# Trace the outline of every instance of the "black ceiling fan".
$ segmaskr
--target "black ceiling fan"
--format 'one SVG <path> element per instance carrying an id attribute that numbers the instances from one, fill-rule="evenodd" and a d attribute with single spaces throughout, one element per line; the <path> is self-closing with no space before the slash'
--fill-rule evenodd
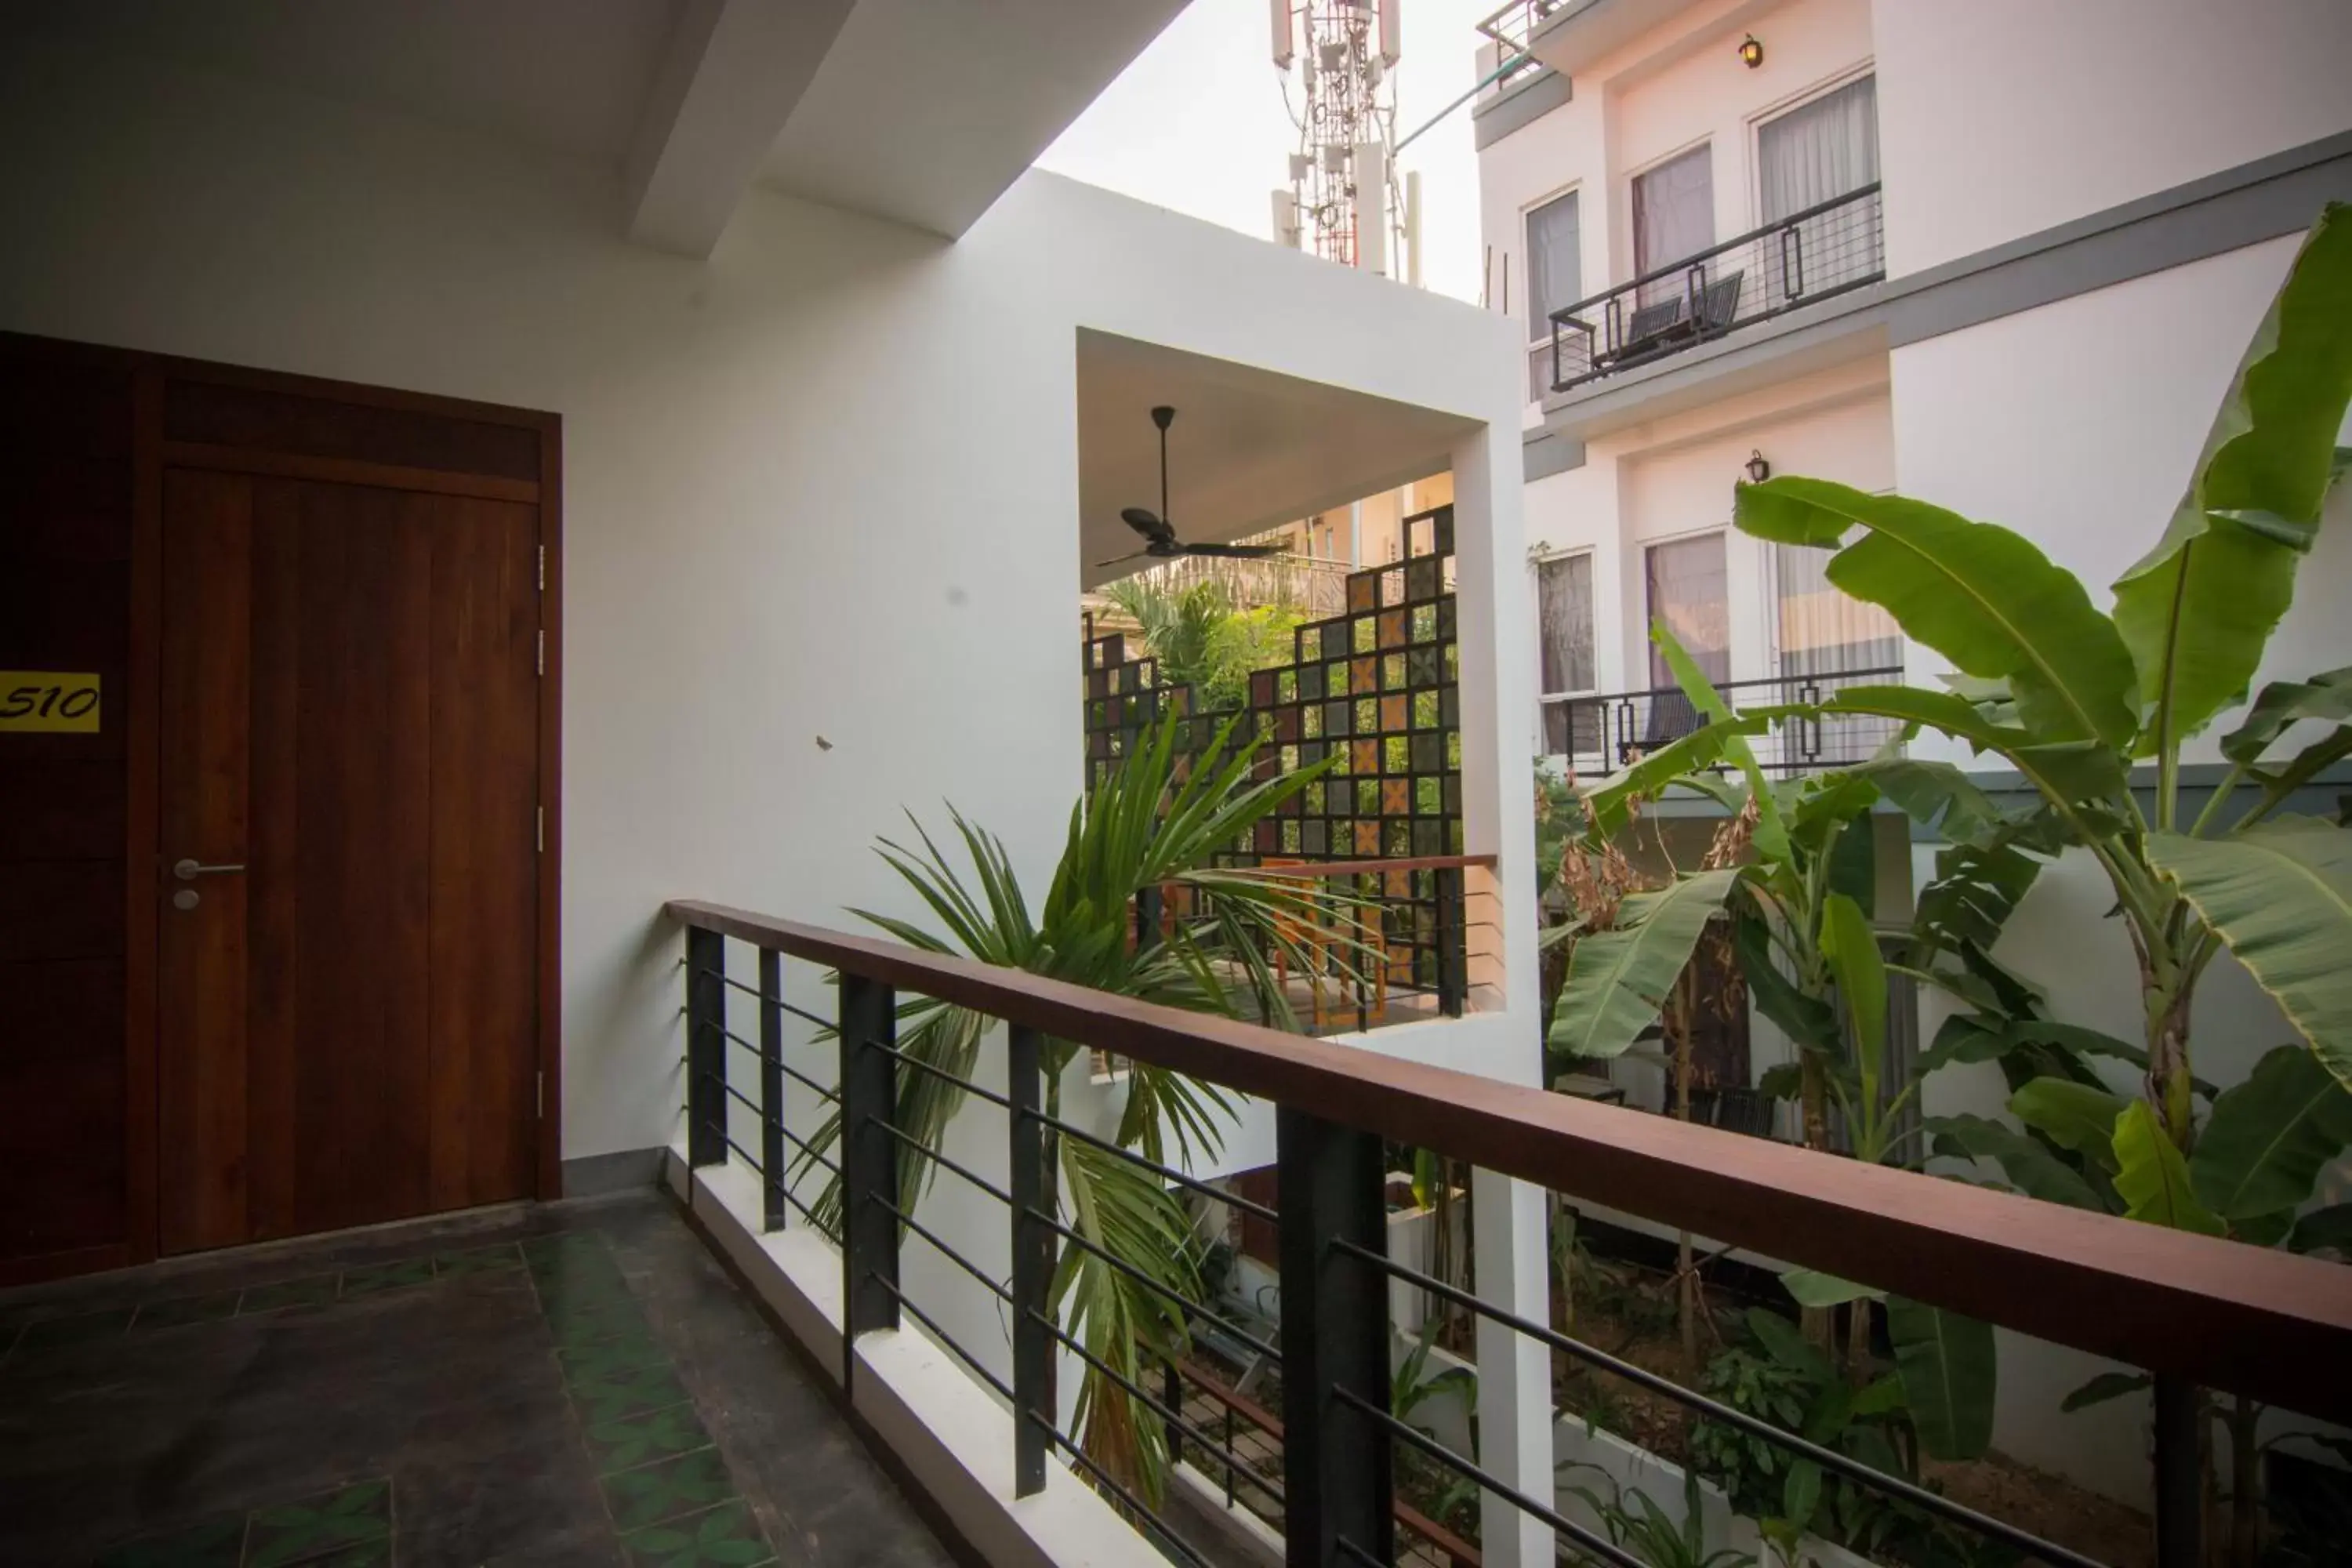
<path id="1" fill-rule="evenodd" d="M 1136 506 L 1122 510 L 1121 519 L 1147 541 L 1144 550 L 1098 563 L 1097 570 L 1147 557 L 1171 558 L 1189 556 L 1259 559 L 1283 552 L 1280 544 L 1184 543 L 1178 539 L 1168 517 L 1167 433 L 1177 411 L 1171 405 L 1152 407 L 1150 415 L 1160 432 L 1160 509 L 1159 514 Z"/>

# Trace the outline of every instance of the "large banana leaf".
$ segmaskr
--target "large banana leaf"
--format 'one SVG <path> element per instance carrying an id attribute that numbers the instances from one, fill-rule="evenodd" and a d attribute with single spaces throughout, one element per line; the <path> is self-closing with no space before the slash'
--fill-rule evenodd
<path id="1" fill-rule="evenodd" d="M 2189 1163 L 2190 1184 L 2198 1198 L 2221 1218 L 2236 1222 L 2291 1210 L 2309 1197 L 2318 1174 L 2352 1140 L 2352 1095 L 2301 1045 L 2286 1045 L 2266 1053 L 2245 1080 L 2219 1096 Z"/>
<path id="2" fill-rule="evenodd" d="M 1964 673 L 1979 678 L 2008 678 L 2026 728 L 2041 742 L 2097 741 L 2115 747 L 2127 743 L 2138 728 L 2133 661 L 2114 625 L 2095 609 L 2080 582 L 2019 534 L 1909 498 L 1874 494 L 1828 481 L 1790 476 L 1736 488 L 1735 521 L 1745 532 L 1777 542 L 1825 547 L 1837 544 L 1857 525 L 1864 537 L 1841 550 L 1827 568 L 1828 580 L 1854 597 L 1886 607 L 1909 637 L 1939 651 Z"/>
<path id="3" fill-rule="evenodd" d="M 2160 1125 L 2146 1100 L 2132 1100 L 2116 1121 L 2113 1141 L 2120 1168 L 2115 1179 L 2115 1187 L 2126 1205 L 2128 1218 L 2173 1228 L 2217 1236 L 2226 1234 L 2226 1226 L 2200 1202 L 2193 1192 L 2185 1161 Z"/>
<path id="4" fill-rule="evenodd" d="M 1966 1114 L 1927 1119 L 1926 1124 L 1937 1155 L 1989 1159 L 1998 1163 L 2014 1187 L 2031 1197 L 2103 1213 L 2109 1209 L 2097 1192 L 2081 1173 L 2065 1164 L 2040 1142 L 2000 1123 Z"/>
<path id="5" fill-rule="evenodd" d="M 2338 1081 L 2352 1084 L 2352 831 L 2314 818 L 2284 816 L 2226 838 L 2205 840 L 2164 832 L 2151 837 L 2148 853 L 2269 994 Z"/>
<path id="6" fill-rule="evenodd" d="M 2272 632 L 2292 598 L 2298 561 L 2311 548 L 2336 464 L 2335 440 L 2352 395 L 2352 209 L 2332 203 L 2309 232 L 2230 384 L 2182 500 L 2158 545 L 2115 583 L 2115 620 L 2137 663 L 2148 721 L 2138 749 L 2142 756 L 2168 751 L 2244 695 Z"/>
<path id="7" fill-rule="evenodd" d="M 2221 751 L 2234 763 L 2250 767 L 2259 762 L 2265 748 L 2291 725 L 2301 721 L 2342 721 L 2352 719 L 2352 666 L 2317 674 L 2304 681 L 2277 681 L 2265 686 L 2239 727 L 2221 740 Z"/>
<path id="8" fill-rule="evenodd" d="M 1937 1459 L 1961 1460 L 1979 1458 L 1990 1444 L 1997 1379 L 1997 1354 L 1991 1325 L 1905 1298 L 1888 1297 L 1885 1301 L 1888 1329 L 1905 1395 L 1923 1449 Z"/>
<path id="9" fill-rule="evenodd" d="M 1832 714 L 1869 714 L 1927 727 L 1965 741 L 1980 752 L 1990 752 L 2007 759 L 2050 800 L 2068 803 L 2120 796 L 2126 778 L 2119 752 L 2097 741 L 2045 742 L 2026 730 L 1996 724 L 1984 710 L 1957 694 L 1908 686 L 1847 687 L 1819 706 L 1818 712 Z"/>
<path id="10" fill-rule="evenodd" d="M 1643 1029 L 1656 1020 L 1708 921 L 1720 910 L 1742 871 L 1728 868 L 1682 878 L 1665 889 L 1629 896 L 1621 906 L 1621 928 L 1585 935 L 1575 944 L 1549 1040 L 1554 1049 L 1587 1058 L 1621 1056 Z"/>
<path id="11" fill-rule="evenodd" d="M 2125 1104 L 2124 1098 L 2091 1086 L 2063 1079 L 2048 1077 L 2034 1079 L 2014 1091 L 2008 1108 L 2022 1123 L 2113 1173 L 2119 1165 L 2114 1143 L 2114 1125 Z"/>

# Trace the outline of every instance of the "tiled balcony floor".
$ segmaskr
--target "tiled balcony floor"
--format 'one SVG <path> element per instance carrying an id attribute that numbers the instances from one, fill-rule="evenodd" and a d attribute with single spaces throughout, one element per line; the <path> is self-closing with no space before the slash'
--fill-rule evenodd
<path id="1" fill-rule="evenodd" d="M 498 1212 L 195 1259 L 0 1297 L 0 1562 L 8 1564 L 362 1565 L 809 1563 L 932 1568 L 949 1560 L 825 1397 L 665 1199 L 647 1194 Z"/>

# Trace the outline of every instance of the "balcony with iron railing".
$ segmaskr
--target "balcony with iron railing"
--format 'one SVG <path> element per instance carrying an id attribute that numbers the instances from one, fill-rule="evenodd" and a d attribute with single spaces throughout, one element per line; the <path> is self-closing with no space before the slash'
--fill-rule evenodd
<path id="1" fill-rule="evenodd" d="M 671 1179 L 698 1218 L 932 1506 L 998 1563 L 1237 1560 L 1178 1504 L 1227 1493 L 1275 1527 L 1264 1552 L 1306 1568 L 1464 1559 L 1463 1545 L 1524 1565 L 1551 1558 L 1645 1568 L 1623 1538 L 1601 1532 L 1553 1469 L 1549 1425 L 1511 1415 L 1531 1400 L 1549 1417 L 1555 1366 L 1591 1369 L 1737 1434 L 1817 1488 L 1873 1493 L 1973 1560 L 2098 1567 L 2099 1558 L 2050 1538 L 2067 1520 L 2018 1521 L 1951 1495 L 1940 1478 L 1693 1388 L 1544 1317 L 1541 1262 L 1513 1286 L 1511 1181 L 1830 1277 L 1841 1301 L 1880 1292 L 1942 1335 L 1990 1325 L 2152 1373 L 2151 1511 L 2131 1556 L 2178 1568 L 2203 1560 L 2208 1410 L 2227 1393 L 2331 1422 L 2352 1415 L 2352 1274 L 2323 1260 L 1858 1161 L 1382 1056 L 743 910 L 680 901 L 667 915 L 685 934 L 687 1128 Z M 1171 1070 L 1274 1108 L 1274 1180 L 1263 1201 L 1199 1174 L 1173 1152 L 1156 1159 L 1056 1104 L 1045 1077 L 1053 1042 Z M 1173 1290 L 1055 1194 L 1071 1159 L 1118 1165 L 1203 1213 L 1267 1228 L 1280 1276 L 1261 1313 Z M 1475 1321 L 1486 1443 L 1449 1441 L 1402 1417 L 1391 1399 L 1398 1285 Z M 1447 1279 L 1398 1256 L 1385 1207 L 1395 1145 L 1475 1166 L 1476 1211 L 1503 1227 L 1478 1239 L 1473 1279 Z M 1083 1267 L 1130 1279 L 1187 1329 L 1170 1339 L 1068 1321 L 1057 1280 Z M 896 1021 L 929 1003 L 961 1008 L 1002 1026 L 955 1069 L 902 1049 Z M 1460 1479 L 1482 1502 L 1482 1542 L 1400 1506 L 1399 1478 L 1424 1469 Z M 1260 1397 L 1194 1363 L 1184 1345 L 1234 1346 L 1279 1389 Z M 1128 1405 L 1134 1426 L 1092 1433 L 1065 1398 L 1072 1375 Z M 910 1131 L 908 1109 L 942 1089 L 961 1098 L 954 1138 Z M 1144 1434 L 1176 1463 L 1163 1491 L 1138 1481 L 1133 1446 Z M 932 1172 L 954 1197 L 953 1222 L 923 1200 Z M 1844 1386 L 1846 1402 L 1882 1400 L 1888 1384 Z M 828 1157 L 810 1142 L 819 1124 L 839 1133 Z"/>
<path id="2" fill-rule="evenodd" d="M 1538 380 L 1556 395 L 1736 336 L 1748 328 L 1851 294 L 1885 280 L 1885 269 L 1880 184 L 1873 183 L 1664 266 L 1552 312 L 1550 336 L 1531 351 Z"/>
<path id="3" fill-rule="evenodd" d="M 1609 776 L 1701 727 L 1707 720 L 1680 688 L 1667 687 L 1622 692 L 1541 698 L 1544 752 L 1563 759 L 1573 775 L 1589 780 Z M 1776 719 L 1749 743 L 1760 765 L 1770 774 L 1791 775 L 1859 764 L 1900 737 L 1901 723 L 1872 715 L 1795 713 Z M 1900 683 L 1901 665 L 1792 674 L 1717 683 L 1717 689 L 1736 710 L 1812 708 L 1850 687 Z"/>

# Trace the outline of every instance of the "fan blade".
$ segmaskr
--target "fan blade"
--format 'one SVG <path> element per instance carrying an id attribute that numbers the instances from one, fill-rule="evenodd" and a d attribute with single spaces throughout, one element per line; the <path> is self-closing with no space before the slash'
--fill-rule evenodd
<path id="1" fill-rule="evenodd" d="M 1094 570 L 1100 570 L 1134 561 L 1147 558 L 1152 553 L 1149 551 L 1142 551 L 1096 563 Z"/>
<path id="2" fill-rule="evenodd" d="M 1215 543 L 1196 543 L 1184 546 L 1185 552 L 1192 555 L 1245 559 L 1263 559 L 1285 553 L 1284 547 L 1278 544 L 1244 545 Z"/>
<path id="3" fill-rule="evenodd" d="M 1173 528 L 1158 516 L 1145 509 L 1129 508 L 1122 510 L 1121 519 L 1133 530 L 1147 539 L 1156 542 L 1173 540 Z"/>

